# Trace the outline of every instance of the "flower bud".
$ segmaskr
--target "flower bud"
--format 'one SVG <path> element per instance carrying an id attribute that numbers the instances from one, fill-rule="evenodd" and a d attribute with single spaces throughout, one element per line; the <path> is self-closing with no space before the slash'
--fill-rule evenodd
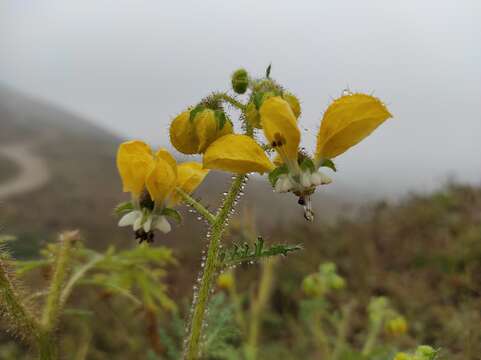
<path id="1" fill-rule="evenodd" d="M 249 79 L 247 71 L 244 69 L 237 69 L 232 75 L 231 81 L 233 90 L 238 94 L 244 94 L 246 91 L 248 87 L 249 83 Z"/>
<path id="2" fill-rule="evenodd" d="M 231 271 L 230 271 L 222 273 L 218 276 L 217 281 L 217 285 L 220 289 L 227 290 L 232 289 L 234 285 L 235 279 Z"/>
<path id="3" fill-rule="evenodd" d="M 247 106 L 245 113 L 246 119 L 249 124 L 254 128 L 256 128 L 260 129 L 261 128 L 260 119 L 260 115 L 257 109 L 255 104 L 253 102 L 249 102 Z"/>
<path id="4" fill-rule="evenodd" d="M 403 352 L 399 352 L 401 353 L 397 353 L 393 360 L 412 360 L 412 356 Z"/>
<path id="5" fill-rule="evenodd" d="M 170 140 L 173 146 L 180 152 L 184 154 L 196 154 L 199 147 L 199 142 L 194 124 L 190 119 L 190 111 L 185 111 L 175 117 L 170 126 Z"/>
<path id="6" fill-rule="evenodd" d="M 434 360 L 436 356 L 437 351 L 433 348 L 430 346 L 426 345 L 422 345 L 417 348 L 414 356 L 414 360 Z"/>
<path id="7" fill-rule="evenodd" d="M 405 334 L 407 331 L 407 323 L 404 317 L 402 316 L 397 316 L 392 319 L 386 322 L 385 327 L 386 332 L 391 335 L 394 336 L 399 336 Z"/>
<path id="8" fill-rule="evenodd" d="M 286 100 L 289 104 L 296 118 L 300 118 L 299 117 L 301 113 L 301 108 L 299 100 L 298 101 L 297 97 L 290 93 L 284 93 L 282 96 L 284 100 Z"/>
<path id="9" fill-rule="evenodd" d="M 306 296 L 316 298 L 314 297 L 319 297 L 325 294 L 326 290 L 326 289 L 323 283 L 319 277 L 319 274 L 315 273 L 316 274 L 307 275 L 309 276 L 305 277 L 302 283 L 302 289 L 304 293 Z"/>
<path id="10" fill-rule="evenodd" d="M 204 109 L 197 113 L 193 121 L 194 123 L 195 131 L 198 141 L 197 153 L 204 153 L 210 144 L 220 137 L 229 134 L 233 133 L 233 128 L 231 122 L 222 111 L 215 111 L 211 109 Z"/>

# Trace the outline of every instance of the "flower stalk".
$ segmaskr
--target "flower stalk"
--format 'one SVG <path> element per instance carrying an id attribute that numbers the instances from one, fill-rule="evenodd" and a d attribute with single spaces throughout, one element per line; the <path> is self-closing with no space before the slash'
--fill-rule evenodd
<path id="1" fill-rule="evenodd" d="M 247 176 L 245 175 L 237 175 L 219 210 L 211 227 L 211 238 L 198 292 L 197 296 L 194 300 L 194 308 L 192 318 L 189 329 L 184 357 L 187 360 L 199 359 L 199 348 L 201 337 L 203 322 L 211 288 L 213 284 L 215 274 L 217 271 L 217 260 L 223 234 L 227 225 L 229 215 L 233 209 L 235 201 L 242 189 L 243 184 Z"/>

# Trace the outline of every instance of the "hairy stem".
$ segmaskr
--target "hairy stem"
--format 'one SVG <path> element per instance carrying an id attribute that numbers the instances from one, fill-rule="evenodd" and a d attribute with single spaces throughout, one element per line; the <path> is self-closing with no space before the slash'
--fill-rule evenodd
<path id="1" fill-rule="evenodd" d="M 36 338 L 38 333 L 38 326 L 35 319 L 23 303 L 21 299 L 21 295 L 19 294 L 9 273 L 7 261 L 8 261 L 3 254 L 0 254 L 0 305 L 2 312 L 9 315 L 9 319 L 13 326 L 20 336 L 31 339 Z"/>
<path id="2" fill-rule="evenodd" d="M 199 202 L 193 198 L 188 194 L 180 188 L 176 188 L 177 193 L 182 197 L 184 203 L 191 206 L 192 207 L 202 216 L 207 220 L 210 225 L 214 224 L 216 217 L 211 213 Z"/>
<path id="3" fill-rule="evenodd" d="M 189 330 L 184 354 L 184 358 L 188 360 L 194 360 L 199 358 L 199 348 L 205 312 L 217 267 L 217 260 L 220 246 L 223 234 L 226 227 L 229 215 L 234 206 L 236 198 L 241 191 L 243 183 L 246 179 L 246 175 L 238 175 L 233 182 L 230 189 L 211 226 L 211 238 L 205 263 L 197 296 L 194 299 L 194 308 Z"/>
<path id="4" fill-rule="evenodd" d="M 74 242 L 78 240 L 78 232 L 74 231 L 64 233 L 60 235 L 60 244 L 56 258 L 55 266 L 53 276 L 50 284 L 49 291 L 44 308 L 41 321 L 41 334 L 37 337 L 37 342 L 39 349 L 40 359 L 45 360 L 52 360 L 58 358 L 58 351 L 54 333 L 62 308 L 61 298 L 63 285 L 68 272 L 68 268 L 71 258 L 71 253 Z"/>
<path id="5" fill-rule="evenodd" d="M 234 98 L 230 96 L 225 93 L 220 93 L 215 95 L 222 100 L 228 103 L 242 111 L 246 110 L 246 106 Z"/>

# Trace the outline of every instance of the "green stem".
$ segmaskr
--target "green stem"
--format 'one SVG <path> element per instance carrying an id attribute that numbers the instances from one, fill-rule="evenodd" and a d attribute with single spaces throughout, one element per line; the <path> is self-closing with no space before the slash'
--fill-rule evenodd
<path id="1" fill-rule="evenodd" d="M 376 344 L 378 338 L 381 331 L 382 326 L 383 322 L 383 317 L 378 317 L 380 318 L 375 320 L 372 324 L 369 331 L 367 339 L 363 347 L 362 351 L 362 355 L 366 356 L 370 354 L 374 348 Z"/>
<path id="2" fill-rule="evenodd" d="M 351 320 L 351 316 L 355 306 L 355 301 L 351 301 L 350 303 L 345 306 L 342 310 L 342 318 L 341 322 L 338 327 L 336 344 L 332 356 L 332 360 L 338 360 L 341 356 L 343 350 L 346 344 L 346 340 L 348 333 L 349 327 Z"/>
<path id="3" fill-rule="evenodd" d="M 230 96 L 225 93 L 220 93 L 216 95 L 218 98 L 232 105 L 242 111 L 245 111 L 246 107 L 247 106 L 238 101 L 234 98 Z"/>
<path id="4" fill-rule="evenodd" d="M 271 296 L 274 280 L 274 269 L 276 262 L 274 258 L 262 264 L 262 273 L 257 297 L 252 299 L 250 322 L 247 344 L 245 348 L 246 359 L 251 360 L 257 359 L 257 354 L 260 325 L 261 325 L 262 315 L 267 305 Z"/>
<path id="5" fill-rule="evenodd" d="M 213 214 L 208 211 L 202 204 L 190 196 L 190 195 L 179 188 L 176 188 L 177 193 L 182 197 L 184 203 L 191 206 L 212 225 L 215 222 L 216 218 Z"/>
<path id="6" fill-rule="evenodd" d="M 21 336 L 32 339 L 36 337 L 38 333 L 38 326 L 35 319 L 23 303 L 21 299 L 21 295 L 17 292 L 16 288 L 11 278 L 7 263 L 8 260 L 3 257 L 3 253 L 0 256 L 0 306 L 4 313 L 11 315 L 9 317 L 13 323 L 14 326 Z"/>
<path id="7" fill-rule="evenodd" d="M 199 359 L 199 348 L 206 307 L 212 285 L 217 268 L 217 259 L 222 238 L 227 222 L 229 214 L 233 208 L 236 198 L 241 191 L 243 183 L 247 175 L 238 175 L 233 182 L 230 189 L 211 226 L 211 238 L 205 263 L 197 296 L 194 300 L 194 309 L 187 338 L 187 342 L 184 354 L 184 358 L 188 360 L 194 360 Z"/>

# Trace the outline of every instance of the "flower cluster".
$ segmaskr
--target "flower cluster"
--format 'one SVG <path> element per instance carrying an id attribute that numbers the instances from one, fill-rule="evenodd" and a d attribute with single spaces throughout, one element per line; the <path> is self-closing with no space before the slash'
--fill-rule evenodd
<path id="1" fill-rule="evenodd" d="M 165 217 L 176 213 L 172 209 L 182 198 L 181 194 L 190 194 L 203 180 L 209 170 L 218 170 L 237 174 L 258 173 L 267 175 L 275 191 L 281 193 L 291 192 L 297 196 L 299 204 L 304 205 L 306 220 L 313 220 L 313 214 L 310 205 L 310 197 L 317 187 L 330 183 L 331 179 L 319 169 L 323 166 L 335 170 L 333 159 L 361 141 L 391 116 L 384 104 L 375 97 L 360 93 L 347 93 L 332 102 L 324 113 L 317 136 L 317 144 L 313 154 L 307 154 L 301 146 L 301 134 L 298 123 L 301 113 L 300 101 L 270 77 L 270 66 L 265 77 L 260 79 L 252 79 L 244 69 L 237 70 L 232 77 L 232 88 L 238 94 L 245 94 L 245 104 L 225 93 L 215 93 L 176 116 L 171 123 L 169 131 L 172 146 L 181 153 L 189 155 L 198 154 L 202 155 L 202 163 L 191 162 L 178 165 L 173 156 L 164 148 L 154 154 L 146 144 L 140 141 L 133 141 L 122 144 L 119 149 L 117 163 L 125 190 L 133 195 L 132 206 L 126 210 L 120 222 L 120 226 L 132 225 L 140 240 L 149 240 L 153 229 L 168 232 L 171 228 Z M 240 109 L 239 121 L 244 132 L 236 133 L 232 122 L 224 108 L 225 104 Z M 258 140 L 257 132 L 263 134 L 263 141 Z"/>

